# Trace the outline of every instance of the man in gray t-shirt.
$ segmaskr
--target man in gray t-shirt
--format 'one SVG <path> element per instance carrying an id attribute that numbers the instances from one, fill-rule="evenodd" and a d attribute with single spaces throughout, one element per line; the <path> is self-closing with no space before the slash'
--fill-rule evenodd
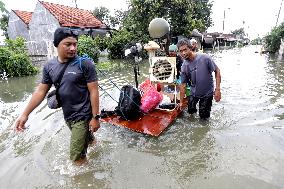
<path id="1" fill-rule="evenodd" d="M 220 86 L 221 80 L 220 70 L 214 62 L 211 57 L 205 54 L 201 54 L 193 52 L 192 46 L 188 40 L 182 39 L 177 44 L 179 51 L 180 55 L 184 58 L 184 61 L 181 70 L 181 83 L 180 97 L 181 95 L 180 105 L 183 106 L 184 102 L 185 90 L 186 84 L 190 84 L 190 94 L 188 104 L 188 113 L 192 114 L 197 112 L 196 106 L 199 102 L 199 117 L 205 119 L 210 117 L 211 107 L 212 105 L 213 95 L 216 102 L 219 102 L 221 98 Z M 213 79 L 212 72 L 215 72 L 216 86 L 214 91 L 214 84 Z"/>
<path id="2" fill-rule="evenodd" d="M 61 27 L 56 29 L 54 35 L 54 46 L 57 47 L 58 56 L 44 65 L 42 82 L 39 85 L 37 89 L 33 94 L 31 99 L 26 108 L 16 122 L 16 131 L 23 131 L 25 128 L 25 124 L 28 119 L 29 114 L 43 101 L 52 84 L 60 83 L 59 88 L 57 86 L 59 98 L 58 99 L 62 107 L 64 118 L 71 132 L 70 151 L 70 159 L 75 162 L 75 164 L 80 165 L 86 161 L 87 145 L 93 141 L 92 133 L 98 130 L 100 126 L 99 119 L 99 100 L 98 81 L 95 64 L 88 60 L 83 60 L 77 56 L 77 46 L 78 34 L 76 31 L 69 28 L 65 28 Z M 63 73 L 61 81 L 59 83 L 60 77 L 59 78 L 60 73 Z"/>

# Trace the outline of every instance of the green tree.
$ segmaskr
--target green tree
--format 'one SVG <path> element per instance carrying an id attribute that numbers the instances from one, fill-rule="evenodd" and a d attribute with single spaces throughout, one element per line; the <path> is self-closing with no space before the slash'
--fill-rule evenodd
<path id="1" fill-rule="evenodd" d="M 7 31 L 9 18 L 9 12 L 6 10 L 5 5 L 1 0 L 0 1 L 0 10 L 2 15 L 0 19 L 0 28 L 3 32 L 3 33 L 6 38 L 7 39 L 8 39 L 8 35 Z"/>
<path id="2" fill-rule="evenodd" d="M 238 36 L 243 39 L 246 35 L 244 29 L 245 28 L 240 28 L 238 29 L 237 29 L 233 31 L 231 31 L 231 33 L 237 36 Z"/>
<path id="3" fill-rule="evenodd" d="M 108 8 L 104 7 L 96 7 L 93 11 L 93 15 L 97 17 L 96 18 L 104 22 L 107 21 L 108 21 L 110 14 L 110 10 Z"/>
<path id="4" fill-rule="evenodd" d="M 125 45 L 130 43 L 132 42 L 134 38 L 133 34 L 126 30 L 122 29 L 123 30 L 115 31 L 113 34 L 112 38 L 108 44 L 109 56 L 110 58 L 115 59 L 119 59 L 124 57 L 124 55 Z"/>
<path id="5" fill-rule="evenodd" d="M 5 7 L 5 4 L 0 0 L 0 9 L 1 13 L 5 13 L 8 14 L 9 13 Z"/>
<path id="6" fill-rule="evenodd" d="M 9 38 L 8 35 L 8 30 L 7 32 L 8 26 L 9 16 L 8 15 L 4 15 L 4 13 L 0 19 L 0 28 L 3 32 L 3 34 L 7 40 Z"/>
<path id="7" fill-rule="evenodd" d="M 92 37 L 84 35 L 83 35 L 79 37 L 78 41 L 78 45 L 77 50 L 78 48 L 78 54 L 81 56 L 85 54 L 86 54 L 91 58 L 92 58 L 94 62 L 98 62 L 99 52 L 98 46 L 97 48 L 94 38 L 93 40 Z"/>
<path id="8" fill-rule="evenodd" d="M 251 41 L 252 46 L 253 45 L 261 45 L 262 43 L 262 38 L 258 37 L 256 38 Z"/>
<path id="9" fill-rule="evenodd" d="M 121 21 L 125 16 L 125 15 L 124 11 L 120 10 L 116 10 L 115 12 L 115 16 L 112 16 L 109 9 L 105 7 L 98 7 L 93 10 L 93 15 L 100 20 L 109 27 L 111 27 L 113 28 L 119 25 Z"/>
<path id="10" fill-rule="evenodd" d="M 264 37 L 265 47 L 266 45 L 267 50 L 273 53 L 275 53 L 279 50 L 281 43 L 281 39 L 283 39 L 284 37 L 284 22 L 283 22 L 278 26 L 273 28 L 269 34 Z"/>
<path id="11" fill-rule="evenodd" d="M 171 27 L 172 36 L 182 35 L 189 36 L 193 29 L 197 29 L 202 32 L 206 30 L 212 23 L 211 16 L 210 18 L 211 13 L 212 3 L 207 0 L 162 0 L 158 1 L 152 0 L 130 0 L 130 5 L 127 18 L 123 22 L 123 26 L 128 30 L 134 33 L 137 38 L 143 37 L 143 35 L 148 34 L 148 26 L 151 20 L 158 17 L 162 17 L 168 21 Z"/>
<path id="12" fill-rule="evenodd" d="M 0 47 L 0 73 L 4 72 L 5 71 L 8 75 L 10 77 L 27 76 L 36 74 L 38 71 L 38 69 L 32 65 L 30 58 L 28 54 L 27 49 L 25 45 L 25 40 L 22 38 L 16 38 L 15 40 L 7 39 L 5 40 L 6 46 Z"/>
<path id="13" fill-rule="evenodd" d="M 128 13 L 128 11 L 119 10 L 115 10 L 115 16 L 111 16 L 110 19 L 111 25 L 113 28 L 116 27 L 121 28 L 123 21 L 127 17 Z"/>

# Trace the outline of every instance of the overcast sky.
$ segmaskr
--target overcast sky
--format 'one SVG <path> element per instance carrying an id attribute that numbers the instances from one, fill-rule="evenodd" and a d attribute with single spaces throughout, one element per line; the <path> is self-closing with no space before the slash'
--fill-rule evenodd
<path id="1" fill-rule="evenodd" d="M 258 33 L 261 37 L 266 34 L 276 25 L 277 17 L 280 8 L 281 0 L 221 0 L 215 0 L 213 6 L 212 10 L 213 12 L 212 16 L 214 24 L 214 26 L 210 28 L 210 31 L 223 31 L 224 9 L 225 11 L 225 32 L 227 33 L 239 28 L 244 27 L 248 33 L 250 37 L 257 37 Z M 278 24 L 284 21 L 284 1 L 283 6 L 281 10 L 279 19 Z"/>
<path id="2" fill-rule="evenodd" d="M 216 31 L 221 32 L 223 31 L 224 9 L 225 11 L 225 16 L 224 29 L 225 33 L 229 33 L 233 30 L 238 29 L 244 27 L 246 32 L 249 34 L 249 37 L 254 38 L 259 35 L 261 37 L 266 34 L 276 25 L 277 17 L 280 6 L 282 0 L 272 0 L 268 1 L 264 0 L 214 0 L 213 3 L 212 13 L 213 11 L 212 17 L 214 25 L 207 30 L 210 32 Z M 113 12 L 114 9 L 127 9 L 128 6 L 126 2 L 128 0 L 77 0 L 78 7 L 83 9 L 92 10 L 96 7 L 104 6 L 108 8 Z M 1 0 L 5 3 L 6 7 L 9 11 L 12 9 L 29 11 L 33 11 L 38 0 Z M 75 6 L 74 0 L 44 0 L 50 2 L 72 6 Z M 282 9 L 280 13 L 278 24 L 284 21 L 284 2 Z"/>

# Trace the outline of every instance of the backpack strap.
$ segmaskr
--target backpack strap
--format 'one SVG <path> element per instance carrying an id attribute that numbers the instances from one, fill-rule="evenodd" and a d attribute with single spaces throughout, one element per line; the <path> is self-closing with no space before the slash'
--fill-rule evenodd
<path id="1" fill-rule="evenodd" d="M 93 62 L 92 58 L 91 58 L 86 54 L 82 55 L 84 56 L 78 56 L 78 57 L 74 63 L 71 64 L 75 65 L 73 64 L 79 64 L 80 69 L 84 74 L 85 76 L 84 67 L 84 62 L 85 60 L 89 60 L 89 61 Z"/>
<path id="2" fill-rule="evenodd" d="M 66 68 L 67 68 L 69 63 L 65 63 L 64 67 L 60 73 L 59 72 L 59 76 L 56 83 L 54 83 L 56 90 L 58 90 L 60 86 L 61 81 L 66 70 Z"/>

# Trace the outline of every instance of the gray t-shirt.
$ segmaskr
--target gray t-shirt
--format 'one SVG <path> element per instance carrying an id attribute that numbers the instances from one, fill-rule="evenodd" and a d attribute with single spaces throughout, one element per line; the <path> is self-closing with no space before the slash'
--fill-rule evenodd
<path id="1" fill-rule="evenodd" d="M 207 97 L 213 95 L 214 87 L 212 72 L 216 70 L 218 68 L 217 66 L 209 55 L 203 54 L 196 54 L 194 61 L 184 60 L 181 70 L 181 83 L 188 83 L 191 87 L 190 86 L 191 91 L 191 95 L 197 97 Z"/>
<path id="2" fill-rule="evenodd" d="M 84 60 L 80 65 L 78 60 L 79 56 L 68 62 L 68 65 L 62 78 L 60 87 L 58 92 L 59 94 L 62 106 L 64 117 L 66 121 L 71 121 L 86 120 L 91 118 L 92 114 L 91 104 L 90 99 L 90 95 L 87 87 L 87 83 L 94 82 L 98 80 L 97 75 L 96 68 L 94 63 L 88 60 Z M 53 84 L 58 81 L 58 76 L 64 67 L 64 64 L 58 62 L 56 57 L 45 64 L 43 69 L 43 73 L 42 84 Z"/>

